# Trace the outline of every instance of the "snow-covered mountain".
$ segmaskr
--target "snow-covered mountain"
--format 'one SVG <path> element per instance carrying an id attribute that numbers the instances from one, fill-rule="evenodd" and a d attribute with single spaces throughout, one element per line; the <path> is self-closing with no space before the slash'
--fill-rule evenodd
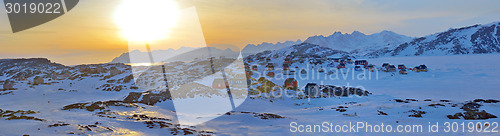
<path id="1" fill-rule="evenodd" d="M 282 43 L 283 42 L 279 42 L 275 44 L 266 42 L 264 42 L 261 44 L 256 45 L 252 44 L 249 44 L 243 48 L 242 53 L 242 54 L 246 56 L 246 55 L 255 54 L 263 51 L 270 50 L 276 50 L 280 49 L 294 45 L 302 43 L 303 42 L 299 39 L 295 41 L 286 41 Z"/>
<path id="2" fill-rule="evenodd" d="M 396 46 L 411 40 L 413 38 L 406 36 L 402 35 L 389 31 L 384 30 L 384 31 L 378 33 L 370 34 L 372 35 L 367 35 L 358 31 L 355 31 L 350 34 L 338 32 L 326 37 L 322 35 L 310 37 L 306 40 L 304 42 L 318 45 L 323 47 L 327 47 L 336 50 L 340 50 L 350 52 L 354 54 L 363 54 L 363 53 L 388 47 L 388 48 Z"/>
<path id="3" fill-rule="evenodd" d="M 466 27 L 451 29 L 447 30 L 447 31 L 434 34 L 427 36 L 414 39 L 411 41 L 404 43 L 400 45 L 395 48 L 386 48 L 375 51 L 366 55 L 371 57 L 390 56 L 436 56 L 447 55 L 470 54 L 500 53 L 500 21 L 495 23 L 484 25 L 475 25 Z"/>
<path id="4" fill-rule="evenodd" d="M 228 56 L 228 55 L 233 56 L 237 53 L 229 49 L 220 49 L 212 47 L 196 48 L 182 47 L 178 49 L 159 50 L 151 51 L 155 62 L 161 62 L 186 61 L 193 60 L 196 58 L 200 59 L 202 58 L 215 57 Z M 120 56 L 113 59 L 110 63 L 150 63 L 150 60 L 147 52 L 143 52 L 138 50 L 133 50 L 133 51 L 121 54 Z M 132 62 L 131 61 L 130 56 L 134 57 Z"/>
<path id="5" fill-rule="evenodd" d="M 306 39 L 304 43 L 308 43 L 330 48 L 336 50 L 351 52 L 356 55 L 381 49 L 387 47 L 394 47 L 401 44 L 411 40 L 413 38 L 406 36 L 402 35 L 386 30 L 379 33 L 372 34 L 370 35 L 366 35 L 358 31 L 354 31 L 354 32 L 350 34 L 338 32 L 326 37 L 322 35 L 312 36 Z M 248 44 L 241 52 L 246 56 L 268 50 L 272 51 L 277 50 L 299 44 L 303 43 L 299 38 L 297 41 L 287 41 L 283 43 L 279 42 L 275 44 L 265 42 L 261 44 L 256 45 L 252 44 Z"/>
<path id="6" fill-rule="evenodd" d="M 245 60 L 252 60 L 260 64 L 274 63 L 278 66 L 280 66 L 284 63 L 284 59 L 287 57 L 292 56 L 294 62 L 304 63 L 310 59 L 322 58 L 326 57 L 331 58 L 354 58 L 347 52 L 338 50 L 334 50 L 326 47 L 322 47 L 318 45 L 307 43 L 303 43 L 295 45 L 289 47 L 273 51 L 265 51 L 252 55 L 245 57 Z"/>
<path id="7" fill-rule="evenodd" d="M 167 50 L 156 50 L 152 51 L 153 56 L 154 58 L 158 58 L 158 60 L 165 60 L 176 55 L 184 53 L 196 49 L 194 48 L 186 47 L 182 47 L 176 50 L 171 48 Z M 110 62 L 112 63 L 130 63 L 130 56 L 148 56 L 147 52 L 143 52 L 139 50 L 133 50 L 133 51 L 121 54 L 121 55 L 115 58 Z M 148 62 L 150 61 L 149 58 L 136 58 L 135 57 L 136 61 L 143 62 Z"/>

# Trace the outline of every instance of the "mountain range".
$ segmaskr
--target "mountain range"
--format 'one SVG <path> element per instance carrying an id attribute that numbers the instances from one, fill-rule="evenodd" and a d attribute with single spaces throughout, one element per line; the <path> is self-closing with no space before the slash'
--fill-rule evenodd
<path id="1" fill-rule="evenodd" d="M 354 56 L 370 58 L 394 56 L 431 56 L 448 55 L 471 54 L 500 53 L 500 22 L 496 22 L 484 25 L 475 25 L 464 27 L 450 29 L 446 31 L 437 33 L 422 37 L 415 38 L 395 33 L 395 32 L 385 30 L 378 33 L 367 35 L 359 31 L 355 31 L 350 34 L 339 32 L 335 32 L 331 35 L 327 36 L 319 35 L 309 37 L 304 41 L 299 40 L 274 43 L 264 42 L 260 44 L 249 44 L 243 48 L 241 52 L 244 57 L 266 51 L 274 51 L 303 43 L 308 43 L 332 49 L 338 51 L 346 52 L 350 56 Z M 187 55 L 186 52 L 194 50 L 194 48 L 183 47 L 177 50 L 172 49 L 166 50 L 153 51 L 153 56 L 162 60 L 167 60 L 176 61 L 172 58 L 191 60 L 197 57 L 209 56 L 209 54 L 200 52 L 195 54 Z M 112 63 L 130 63 L 130 54 L 137 56 L 145 56 L 146 52 L 141 52 L 136 50 L 129 53 L 125 53 L 118 57 L 113 59 Z M 214 48 L 215 57 L 221 56 L 225 53 L 234 54 L 234 52 L 228 49 L 224 50 Z M 147 57 L 139 58 L 136 62 L 150 62 Z M 184 54 L 184 56 L 178 56 L 176 55 Z"/>
<path id="2" fill-rule="evenodd" d="M 450 29 L 446 31 L 429 35 L 424 37 L 416 38 L 410 41 L 404 43 L 394 48 L 383 48 L 367 54 L 366 56 L 374 57 L 389 56 L 434 56 L 449 55 L 472 54 L 500 53 L 500 22 L 483 25 L 476 25 L 465 27 Z"/>
<path id="3" fill-rule="evenodd" d="M 383 32 L 375 33 L 370 35 L 366 35 L 358 31 L 355 31 L 350 34 L 338 32 L 326 37 L 322 35 L 310 37 L 306 40 L 304 42 L 330 48 L 337 50 L 340 50 L 348 52 L 366 52 L 371 51 L 377 49 L 388 47 L 393 47 L 399 45 L 412 39 L 411 37 L 406 36 L 395 33 L 391 31 L 384 30 Z"/>
<path id="4" fill-rule="evenodd" d="M 295 41 L 291 41 L 279 42 L 274 44 L 272 43 L 264 42 L 260 44 L 254 45 L 256 44 L 249 44 L 242 49 L 242 54 L 245 56 L 258 53 L 263 51 L 270 50 L 276 50 L 280 49 L 294 45 L 304 43 L 299 39 Z"/>

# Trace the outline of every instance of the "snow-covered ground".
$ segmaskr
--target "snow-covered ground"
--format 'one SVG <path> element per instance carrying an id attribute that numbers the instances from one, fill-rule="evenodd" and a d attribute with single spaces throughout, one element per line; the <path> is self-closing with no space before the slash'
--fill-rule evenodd
<path id="1" fill-rule="evenodd" d="M 169 125 L 175 117 L 175 112 L 170 109 L 172 101 L 168 100 L 155 105 L 149 105 L 141 103 L 99 103 L 115 100 L 123 100 L 132 92 L 142 91 L 131 89 L 124 89 L 120 91 L 102 91 L 99 87 L 107 82 L 99 77 L 87 77 L 82 80 L 60 80 L 50 85 L 38 85 L 31 88 L 26 81 L 16 83 L 12 94 L 0 95 L 0 113 L 7 111 L 33 111 L 37 113 L 29 114 L 15 113 L 16 117 L 27 116 L 44 120 L 42 121 L 31 119 L 7 120 L 8 116 L 0 118 L 0 135 L 65 135 L 70 134 L 93 135 L 171 135 L 176 133 L 181 135 L 193 132 L 197 134 L 234 135 L 388 135 L 499 135 L 499 132 L 476 133 L 469 133 L 468 122 L 483 123 L 480 128 L 487 128 L 491 131 L 499 131 L 492 122 L 500 122 L 498 118 L 479 120 L 450 119 L 446 116 L 465 112 L 461 107 L 476 99 L 500 99 L 500 93 L 498 89 L 500 84 L 499 54 L 489 54 L 487 55 L 477 55 L 414 57 L 394 57 L 371 59 L 367 59 L 369 63 L 379 67 L 384 63 L 389 63 L 394 65 L 405 64 L 408 68 L 424 64 L 429 68 L 429 72 L 420 72 L 408 71 L 408 75 L 401 75 L 396 72 L 368 71 L 362 76 L 356 71 L 353 78 L 352 70 L 345 69 L 332 75 L 316 72 L 313 78 L 298 80 L 300 87 L 312 82 L 325 85 L 350 86 L 368 90 L 372 95 L 364 96 L 300 99 L 296 97 L 261 98 L 248 98 L 238 107 L 232 111 L 200 125 L 177 127 L 173 125 Z M 315 133 L 306 132 L 307 125 L 323 125 L 324 122 L 332 123 L 334 130 L 336 125 L 354 125 L 360 122 L 364 124 L 392 126 L 393 131 L 397 130 L 398 125 L 422 125 L 422 132 L 366 132 L 366 128 L 362 128 L 354 132 L 347 128 L 349 132 L 317 132 L 321 130 L 326 131 L 324 127 L 313 129 Z M 476 101 L 483 106 L 478 107 L 479 111 L 485 111 L 496 116 L 500 116 L 500 103 L 481 102 Z M 461 125 L 458 132 L 444 132 L 446 128 L 445 122 L 465 124 L 463 132 Z M 280 79 L 276 77 L 268 79 L 281 87 L 286 77 L 295 77 L 299 79 L 301 75 L 299 69 L 295 75 L 287 75 Z M 293 64 L 292 67 L 308 68 L 310 74 L 322 67 L 329 71 L 327 64 L 313 68 L 300 64 Z M 429 132 L 429 124 L 434 125 L 439 124 L 439 133 Z M 90 103 L 80 107 L 66 109 L 62 107 L 79 103 Z M 125 72 L 110 78 L 118 80 L 130 74 Z M 368 76 L 371 72 L 371 79 L 358 78 Z M 259 66 L 259 72 L 263 72 L 264 66 Z M 491 127 L 484 126 L 484 122 L 489 122 Z M 98 102 L 100 106 L 88 106 Z M 1 80 L 8 78 L 2 75 Z M 127 88 L 134 85 L 128 83 Z M 193 129 L 184 131 L 183 128 Z"/>
<path id="2" fill-rule="evenodd" d="M 368 59 L 369 63 L 380 65 L 385 62 L 397 65 L 404 64 L 408 67 L 424 64 L 428 66 L 430 72 L 422 72 L 418 73 L 409 71 L 409 75 L 401 75 L 395 74 L 395 77 L 380 76 L 379 80 L 368 83 L 363 82 L 359 83 L 354 82 L 350 83 L 362 85 L 369 89 L 374 91 L 374 94 L 381 94 L 390 95 L 396 97 L 411 97 L 421 99 L 429 98 L 434 99 L 448 99 L 458 101 L 462 101 L 480 98 L 489 99 L 498 99 L 500 95 L 500 91 L 497 90 L 500 88 L 500 62 L 498 64 L 499 54 L 487 54 L 485 55 L 468 55 L 446 56 L 432 56 L 410 57 L 394 57 L 374 59 Z"/>

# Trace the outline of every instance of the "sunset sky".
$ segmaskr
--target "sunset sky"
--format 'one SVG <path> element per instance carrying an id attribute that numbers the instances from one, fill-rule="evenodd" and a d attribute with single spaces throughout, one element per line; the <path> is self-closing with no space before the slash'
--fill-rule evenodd
<path id="1" fill-rule="evenodd" d="M 182 10 L 194 6 L 200 22 L 188 23 L 180 23 L 178 27 L 173 29 L 174 33 L 181 33 L 174 31 L 201 23 L 201 28 L 207 44 L 214 45 L 234 45 L 240 47 L 250 44 L 256 44 L 264 42 L 280 42 L 299 39 L 304 40 L 309 36 L 320 35 L 329 35 L 337 31 L 348 33 L 356 30 L 368 34 L 389 30 L 397 33 L 415 37 L 436 33 L 452 28 L 478 24 L 485 24 L 500 21 L 500 1 L 496 0 L 242 0 L 177 0 Z M 128 41 L 120 35 L 119 27 L 113 22 L 113 13 L 122 0 L 82 0 L 75 8 L 66 14 L 50 22 L 28 30 L 13 34 L 4 7 L 0 5 L 0 49 L 0 58 L 39 57 L 46 57 L 56 62 L 68 65 L 109 62 L 115 57 L 128 51 Z M 164 41 L 176 44 L 161 49 L 198 46 L 205 41 L 174 42 L 180 38 L 172 36 Z"/>

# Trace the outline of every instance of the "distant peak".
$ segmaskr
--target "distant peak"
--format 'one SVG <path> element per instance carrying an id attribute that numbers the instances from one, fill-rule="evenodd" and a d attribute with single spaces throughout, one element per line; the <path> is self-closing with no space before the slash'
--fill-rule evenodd
<path id="1" fill-rule="evenodd" d="M 365 35 L 365 34 L 358 31 L 354 31 L 350 34 L 353 35 Z"/>
<path id="2" fill-rule="evenodd" d="M 395 33 L 393 32 L 388 30 L 384 30 L 379 33 L 393 34 Z"/>
<path id="3" fill-rule="evenodd" d="M 130 51 L 130 53 L 140 53 L 143 52 L 137 49 Z"/>
<path id="4" fill-rule="evenodd" d="M 340 32 L 335 32 L 331 35 L 333 36 L 340 35 L 344 35 Z"/>

